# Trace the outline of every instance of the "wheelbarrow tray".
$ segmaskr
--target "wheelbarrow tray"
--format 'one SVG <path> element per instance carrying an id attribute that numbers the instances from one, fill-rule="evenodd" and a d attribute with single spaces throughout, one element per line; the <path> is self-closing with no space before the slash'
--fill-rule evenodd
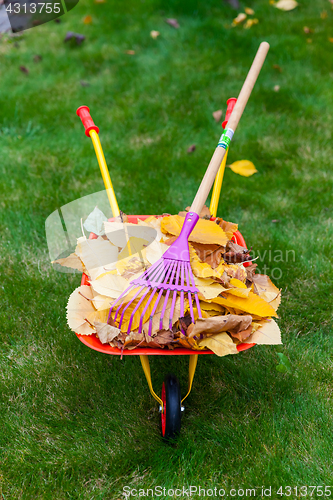
<path id="1" fill-rule="evenodd" d="M 145 348 L 123 349 L 123 350 L 113 347 L 108 344 L 102 344 L 95 334 L 87 335 L 76 334 L 79 340 L 88 347 L 96 351 L 107 354 L 114 355 L 181 355 L 206 354 L 215 354 L 210 350 L 196 350 L 185 348 L 176 348 L 172 350 L 165 348 L 151 348 L 143 347 Z M 138 219 L 143 220 L 147 219 L 151 215 L 128 215 L 128 222 L 137 224 Z M 242 235 L 239 231 L 236 231 L 233 236 L 233 240 L 240 245 L 246 247 L 246 243 Z M 242 343 L 237 345 L 237 350 L 240 352 L 248 349 L 254 346 L 254 343 Z M 84 273 L 82 276 L 81 285 L 90 285 L 87 277 Z M 96 239 L 98 236 L 91 232 L 89 239 Z M 108 220 L 111 222 L 115 219 L 112 218 Z M 216 220 L 212 216 L 211 220 Z M 249 263 L 245 263 L 245 265 L 249 265 Z"/>

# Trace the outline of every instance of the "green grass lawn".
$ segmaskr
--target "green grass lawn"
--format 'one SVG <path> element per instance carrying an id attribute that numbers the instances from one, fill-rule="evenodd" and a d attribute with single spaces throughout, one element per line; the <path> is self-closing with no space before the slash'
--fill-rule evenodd
<path id="1" fill-rule="evenodd" d="M 220 0 L 163 2 L 156 0 L 96 3 L 81 0 L 78 6 L 62 18 L 60 25 L 52 22 L 25 32 L 19 37 L 3 36 L 0 41 L 0 243 L 1 275 L 0 298 L 1 363 L 0 380 L 0 498 L 7 499 L 121 499 L 124 485 L 136 488 L 189 486 L 251 488 L 272 485 L 272 499 L 279 486 L 332 485 L 332 299 L 332 137 L 333 113 L 332 4 L 327 0 L 299 0 L 299 6 L 291 12 L 278 11 L 266 0 L 248 0 L 238 12 Z M 190 204 L 222 130 L 212 117 L 213 110 L 224 109 L 227 98 L 237 95 L 259 44 L 266 39 L 272 47 L 230 148 L 228 162 L 244 159 L 253 161 L 259 172 L 247 179 L 226 170 L 218 215 L 237 223 L 247 242 L 261 256 L 258 267 L 274 275 L 283 296 L 279 320 L 284 346 L 257 347 L 233 357 L 201 356 L 177 444 L 170 446 L 160 440 L 158 406 L 151 396 L 137 356 L 122 359 L 101 354 L 86 348 L 66 326 L 65 307 L 69 294 L 80 283 L 80 276 L 56 273 L 49 264 L 44 227 L 46 216 L 64 204 L 104 188 L 90 140 L 84 136 L 82 125 L 75 113 L 77 107 L 86 103 L 101 130 L 100 135 L 120 206 L 127 213 L 175 213 Z M 154 357 L 151 362 L 153 382 L 158 394 L 166 372 L 176 372 L 185 391 L 187 380 L 187 357 Z M 252 7 L 259 22 L 250 29 L 231 27 L 232 19 L 246 7 Z M 82 33 L 87 39 L 78 47 L 63 43 L 67 31 Z M 291 361 L 291 373 L 277 373 L 278 352 L 283 352 Z M 269 259 L 269 250 L 283 251 L 283 263 Z M 166 16 L 179 19 L 178 31 L 165 23 Z M 83 24 L 84 15 L 92 15 L 92 25 Z M 161 33 L 155 41 L 149 36 L 152 29 Z M 186 154 L 189 145 L 197 145 L 194 154 Z M 19 71 L 25 65 L 30 74 Z M 314 32 L 304 33 L 304 25 Z"/>

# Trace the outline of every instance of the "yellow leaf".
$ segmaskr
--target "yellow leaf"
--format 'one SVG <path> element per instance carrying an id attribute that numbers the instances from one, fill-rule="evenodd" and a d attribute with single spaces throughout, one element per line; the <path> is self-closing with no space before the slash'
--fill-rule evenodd
<path id="1" fill-rule="evenodd" d="M 295 9 L 298 5 L 298 3 L 294 0 L 279 0 L 278 2 L 274 4 L 274 8 L 275 7 L 281 10 L 288 11 Z"/>
<path id="2" fill-rule="evenodd" d="M 279 328 L 276 322 L 272 318 L 268 321 L 263 320 L 258 322 L 253 323 L 253 330 L 256 330 L 251 335 L 251 336 L 246 339 L 245 343 L 254 343 L 264 345 L 271 345 L 282 344 L 281 333 Z"/>
<path id="3" fill-rule="evenodd" d="M 249 29 L 250 28 L 254 25 L 259 23 L 259 20 L 255 18 L 251 19 L 248 19 L 245 24 L 244 27 L 245 29 Z"/>
<path id="4" fill-rule="evenodd" d="M 90 15 L 86 15 L 83 20 L 83 23 L 86 24 L 92 24 L 92 16 Z"/>
<path id="5" fill-rule="evenodd" d="M 332 38 L 328 38 L 329 42 L 332 43 L 333 43 L 333 36 Z"/>
<path id="6" fill-rule="evenodd" d="M 203 296 L 204 298 L 209 300 L 210 299 L 217 297 L 221 292 L 225 290 L 225 288 L 220 285 L 213 280 L 208 279 L 204 279 L 195 277 L 195 284 L 199 291 Z"/>
<path id="7" fill-rule="evenodd" d="M 238 288 L 242 288 L 247 289 L 246 284 L 241 281 L 240 280 L 235 278 L 231 278 L 230 280 L 230 284 Z"/>
<path id="8" fill-rule="evenodd" d="M 75 252 L 79 257 L 83 263 L 87 272 L 92 279 L 96 279 L 97 276 L 115 267 L 118 256 L 118 248 L 108 241 L 100 237 L 96 239 L 87 239 L 82 237 L 78 239 L 78 243 Z"/>
<path id="9" fill-rule="evenodd" d="M 87 321 L 88 317 L 96 311 L 92 302 L 93 296 L 91 286 L 83 285 L 73 291 L 69 298 L 67 306 L 67 321 L 70 328 L 75 332 L 84 335 L 90 335 L 96 331 L 94 327 Z"/>
<path id="10" fill-rule="evenodd" d="M 230 354 L 238 354 L 237 348 L 233 341 L 227 333 L 223 332 L 203 339 L 198 342 L 198 344 L 200 347 L 204 346 L 213 351 L 216 355 L 220 356 L 224 356 Z"/>
<path id="11" fill-rule="evenodd" d="M 235 162 L 228 166 L 230 167 L 233 172 L 243 176 L 248 177 L 252 175 L 257 172 L 258 172 L 254 165 L 251 161 L 245 160 L 241 160 Z"/>
<path id="12" fill-rule="evenodd" d="M 199 219 L 194 229 L 189 237 L 189 241 L 206 244 L 217 244 L 223 246 L 225 246 L 228 240 L 226 235 L 222 228 L 213 221 L 203 219 Z M 184 217 L 177 215 L 173 216 L 163 217 L 161 225 L 162 232 L 178 236 L 179 235 L 184 222 Z"/>
<path id="13" fill-rule="evenodd" d="M 223 306 L 228 307 L 234 308 L 262 318 L 273 316 L 277 317 L 275 309 L 263 299 L 257 295 L 250 291 L 248 298 L 244 298 L 238 297 L 230 294 L 229 293 L 227 297 L 219 296 L 211 300 Z"/>
<path id="14" fill-rule="evenodd" d="M 255 11 L 251 8 L 246 7 L 245 10 L 244 8 L 246 14 L 250 15 L 254 15 Z"/>
<path id="15" fill-rule="evenodd" d="M 97 278 L 97 279 L 90 282 L 91 286 L 93 287 L 94 291 L 101 295 L 113 298 L 114 299 L 119 297 L 123 291 L 127 289 L 129 285 L 129 281 L 121 276 L 115 275 L 111 272 L 112 273 L 107 273 L 102 276 Z"/>
<path id="16" fill-rule="evenodd" d="M 276 310 L 277 310 L 281 302 L 281 292 L 273 283 L 267 275 L 255 274 L 253 276 L 253 284 L 256 293 L 267 302 Z"/>
<path id="17" fill-rule="evenodd" d="M 83 272 L 83 266 L 81 260 L 74 252 L 67 257 L 59 259 L 52 261 L 52 264 L 58 264 L 62 266 L 71 268 L 76 269 L 82 272 Z"/>

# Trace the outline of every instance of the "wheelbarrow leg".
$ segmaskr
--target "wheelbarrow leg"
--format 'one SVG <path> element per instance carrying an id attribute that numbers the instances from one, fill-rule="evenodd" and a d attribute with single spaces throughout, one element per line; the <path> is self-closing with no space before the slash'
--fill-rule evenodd
<path id="1" fill-rule="evenodd" d="M 196 368 L 198 359 L 198 354 L 194 354 L 189 356 L 189 374 L 188 391 L 184 398 L 183 398 L 181 402 L 183 403 L 183 402 L 188 396 L 190 394 L 193 382 L 193 380 Z"/>
<path id="2" fill-rule="evenodd" d="M 154 398 L 162 407 L 162 412 L 163 410 L 163 404 L 162 399 L 158 397 L 156 393 L 154 392 L 152 384 L 151 377 L 150 367 L 148 355 L 140 355 L 140 359 L 144 373 L 145 373 L 146 379 L 151 393 Z"/>

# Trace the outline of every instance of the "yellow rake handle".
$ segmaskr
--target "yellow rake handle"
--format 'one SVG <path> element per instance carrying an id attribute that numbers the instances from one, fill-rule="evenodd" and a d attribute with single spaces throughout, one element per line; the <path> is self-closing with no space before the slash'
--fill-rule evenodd
<path id="1" fill-rule="evenodd" d="M 221 190 L 224 174 L 227 158 L 228 153 L 228 149 L 227 149 L 224 157 L 221 164 L 218 172 L 216 176 L 213 188 L 210 206 L 209 210 L 212 216 L 216 217 Z M 227 100 L 227 109 L 225 119 L 222 124 L 222 128 L 225 129 L 231 115 L 233 109 L 237 100 L 236 98 L 231 98 Z"/>
<path id="2" fill-rule="evenodd" d="M 94 123 L 90 115 L 89 108 L 86 106 L 82 106 L 77 109 L 77 114 L 80 118 L 83 124 L 85 131 L 86 136 L 90 137 L 93 143 L 95 151 L 99 165 L 107 194 L 110 204 L 113 216 L 115 217 L 119 216 L 120 212 L 119 208 L 113 187 L 107 166 L 102 148 L 98 134 L 99 133 L 99 129 Z"/>

